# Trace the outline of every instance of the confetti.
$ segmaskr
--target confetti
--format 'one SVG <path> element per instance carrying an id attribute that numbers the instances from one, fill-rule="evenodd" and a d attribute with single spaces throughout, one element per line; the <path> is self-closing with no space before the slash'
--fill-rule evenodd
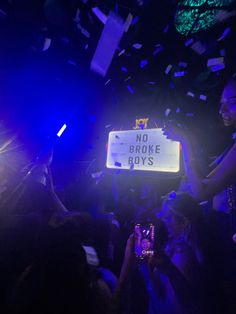
<path id="1" fill-rule="evenodd" d="M 169 113 L 170 115 L 171 109 L 167 108 L 165 111 L 165 117 L 168 117 Z"/>
<path id="2" fill-rule="evenodd" d="M 125 53 L 125 49 L 124 49 L 120 51 L 118 55 L 119 56 L 123 55 Z"/>
<path id="3" fill-rule="evenodd" d="M 128 31 L 133 19 L 133 17 L 131 13 L 129 13 L 124 25 L 124 31 L 127 32 L 128 32 Z"/>
<path id="4" fill-rule="evenodd" d="M 115 52 L 117 48 L 122 36 L 124 32 L 124 23 L 122 19 L 111 12 L 108 17 L 108 19 L 105 25 L 97 46 L 95 53 L 91 62 L 91 69 L 101 75 L 105 76 L 112 61 Z"/>
<path id="5" fill-rule="evenodd" d="M 130 76 L 126 78 L 125 77 L 124 82 L 125 82 L 131 79 L 133 77 Z"/>
<path id="6" fill-rule="evenodd" d="M 128 69 L 125 67 L 121 67 L 121 71 L 126 72 L 128 72 Z"/>
<path id="7" fill-rule="evenodd" d="M 195 115 L 192 113 L 186 113 L 185 116 L 188 117 L 193 117 Z"/>
<path id="8" fill-rule="evenodd" d="M 217 57 L 219 58 L 214 58 L 208 59 L 207 66 L 210 67 L 220 64 L 223 64 L 224 62 L 224 57 Z"/>
<path id="9" fill-rule="evenodd" d="M 225 49 L 221 49 L 220 52 L 220 54 L 223 58 L 225 55 Z"/>
<path id="10" fill-rule="evenodd" d="M 202 55 L 204 52 L 205 54 L 206 48 L 200 41 L 196 41 L 191 47 L 192 51 L 193 50 L 200 55 Z"/>
<path id="11" fill-rule="evenodd" d="M 186 41 L 185 44 L 186 47 L 190 46 L 194 41 L 193 39 L 190 39 Z"/>
<path id="12" fill-rule="evenodd" d="M 146 60 L 141 60 L 140 65 L 141 68 L 144 68 L 148 63 L 148 61 Z"/>
<path id="13" fill-rule="evenodd" d="M 157 83 L 153 81 L 151 81 L 147 83 L 150 85 L 155 85 Z"/>
<path id="14" fill-rule="evenodd" d="M 88 49 L 89 45 L 87 43 L 84 48 L 86 51 Z"/>
<path id="15" fill-rule="evenodd" d="M 93 6 L 92 11 L 101 22 L 105 25 L 107 21 L 108 18 L 107 17 L 98 7 L 94 7 Z"/>
<path id="16" fill-rule="evenodd" d="M 176 72 L 174 73 L 174 77 L 180 77 L 185 75 L 185 71 L 179 71 L 181 72 Z"/>
<path id="17" fill-rule="evenodd" d="M 111 128 L 112 126 L 112 124 L 107 124 L 109 125 L 105 125 L 105 128 Z"/>
<path id="18" fill-rule="evenodd" d="M 134 94 L 135 93 L 131 86 L 129 85 L 127 85 L 127 89 L 129 90 L 131 94 Z"/>
<path id="19" fill-rule="evenodd" d="M 52 42 L 51 38 L 45 38 L 44 44 L 42 50 L 43 51 L 44 51 L 48 50 L 51 44 L 51 40 Z"/>
<path id="20" fill-rule="evenodd" d="M 105 86 L 109 84 L 111 80 L 112 79 L 108 79 L 105 83 Z"/>
<path id="21" fill-rule="evenodd" d="M 101 177 L 103 174 L 103 172 L 102 171 L 98 171 L 100 172 L 92 173 L 91 176 L 93 179 L 97 179 Z"/>
<path id="22" fill-rule="evenodd" d="M 230 11 L 232 12 L 224 10 L 220 10 L 216 16 L 216 21 L 222 22 L 223 21 L 231 17 L 236 15 L 236 10 Z"/>
<path id="23" fill-rule="evenodd" d="M 173 67 L 170 63 L 165 70 L 165 74 L 168 75 L 168 74 L 172 68 Z"/>
<path id="24" fill-rule="evenodd" d="M 123 165 L 119 162 L 115 162 L 114 166 L 115 165 L 117 167 L 121 167 Z"/>
<path id="25" fill-rule="evenodd" d="M 0 17 L 2 18 L 6 17 L 7 13 L 6 15 L 6 12 L 1 9 L 0 10 Z"/>
<path id="26" fill-rule="evenodd" d="M 163 31 L 165 33 L 167 33 L 169 29 L 169 24 L 167 25 L 166 26 Z"/>
<path id="27" fill-rule="evenodd" d="M 195 94 L 190 91 L 188 91 L 187 94 L 187 96 L 194 97 L 195 97 Z"/>
<path id="28" fill-rule="evenodd" d="M 154 51 L 152 55 L 154 56 L 161 52 L 162 50 L 163 52 L 164 47 L 163 49 L 163 45 L 162 47 L 159 43 L 157 46 L 156 44 L 156 49 Z"/>
<path id="29" fill-rule="evenodd" d="M 225 67 L 225 65 L 223 64 L 217 64 L 213 66 L 212 65 L 211 70 L 212 72 L 216 72 L 224 69 Z"/>
<path id="30" fill-rule="evenodd" d="M 142 44 L 138 43 L 135 43 L 135 45 L 134 43 L 132 47 L 136 49 L 141 49 L 142 48 Z"/>
<path id="31" fill-rule="evenodd" d="M 132 25 L 134 25 L 139 21 L 139 17 L 137 16 L 136 16 L 133 18 Z"/>
<path id="32" fill-rule="evenodd" d="M 72 60 L 68 60 L 67 63 L 71 65 L 76 66 L 77 65 L 76 61 Z"/>
<path id="33" fill-rule="evenodd" d="M 201 94 L 199 97 L 200 100 L 206 101 L 207 97 L 206 95 Z"/>
<path id="34" fill-rule="evenodd" d="M 76 23 L 79 23 L 80 21 L 80 10 L 81 9 L 77 8 L 76 13 L 76 15 L 74 19 L 72 20 Z"/>
<path id="35" fill-rule="evenodd" d="M 187 63 L 182 61 L 181 61 L 177 64 L 181 67 L 187 68 L 185 67 L 187 67 Z"/>
<path id="36" fill-rule="evenodd" d="M 224 39 L 226 38 L 224 37 L 227 37 L 231 31 L 231 28 L 229 27 L 227 27 L 222 34 L 217 40 L 218 42 Z"/>
<path id="37" fill-rule="evenodd" d="M 177 106 L 176 113 L 180 113 L 181 110 L 179 106 L 178 108 Z"/>

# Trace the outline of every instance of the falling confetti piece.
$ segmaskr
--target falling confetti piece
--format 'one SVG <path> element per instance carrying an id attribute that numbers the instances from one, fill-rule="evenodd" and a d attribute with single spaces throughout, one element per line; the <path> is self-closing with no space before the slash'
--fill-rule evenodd
<path id="1" fill-rule="evenodd" d="M 168 117 L 171 111 L 171 109 L 167 108 L 165 111 L 165 117 Z"/>
<path id="2" fill-rule="evenodd" d="M 195 94 L 189 91 L 187 92 L 187 96 L 194 97 L 195 97 Z"/>
<path id="3" fill-rule="evenodd" d="M 149 82 L 148 83 L 148 84 L 153 85 L 157 84 L 155 83 L 157 82 L 151 81 Z"/>
<path id="4" fill-rule="evenodd" d="M 163 31 L 165 33 L 167 33 L 169 29 L 169 24 L 167 25 L 166 26 Z"/>
<path id="5" fill-rule="evenodd" d="M 188 117 L 193 117 L 195 115 L 192 113 L 186 113 L 185 116 Z"/>
<path id="6" fill-rule="evenodd" d="M 121 71 L 126 72 L 128 72 L 128 69 L 125 67 L 121 67 Z"/>
<path id="7" fill-rule="evenodd" d="M 107 124 L 109 125 L 105 125 L 105 128 L 109 128 L 112 127 L 112 124 Z"/>
<path id="8" fill-rule="evenodd" d="M 185 42 L 185 46 L 187 47 L 191 45 L 194 41 L 192 38 L 190 39 Z"/>
<path id="9" fill-rule="evenodd" d="M 220 52 L 220 54 L 223 58 L 225 55 L 225 49 L 221 49 Z"/>
<path id="10" fill-rule="evenodd" d="M 131 94 L 134 94 L 134 91 L 130 85 L 127 85 L 127 87 Z"/>
<path id="11" fill-rule="evenodd" d="M 224 57 L 217 57 L 219 58 L 214 58 L 208 59 L 207 66 L 210 67 L 220 64 L 223 64 L 224 62 Z"/>
<path id="12" fill-rule="evenodd" d="M 108 19 L 105 25 L 97 46 L 95 53 L 91 62 L 91 69 L 101 75 L 105 76 L 108 70 L 119 43 L 123 35 L 125 25 L 122 19 L 118 16 L 111 12 L 108 17 Z"/>
<path id="13" fill-rule="evenodd" d="M 207 97 L 206 95 L 201 94 L 199 97 L 200 100 L 206 101 Z"/>
<path id="14" fill-rule="evenodd" d="M 125 82 L 131 79 L 133 77 L 130 76 L 126 78 L 125 77 L 124 82 Z"/>
<path id="15" fill-rule="evenodd" d="M 206 52 L 206 48 L 200 41 L 196 41 L 191 47 L 192 51 L 193 50 L 200 55 L 201 55 Z"/>
<path id="16" fill-rule="evenodd" d="M 225 65 L 223 64 L 217 64 L 213 66 L 212 65 L 211 70 L 212 72 L 216 72 L 224 69 L 225 67 Z"/>
<path id="17" fill-rule="evenodd" d="M 76 62 L 72 60 L 68 60 L 67 63 L 71 65 L 76 66 L 78 64 Z"/>
<path id="18" fill-rule="evenodd" d="M 51 44 L 51 40 L 52 42 L 51 38 L 45 38 L 44 45 L 42 49 L 42 51 L 44 51 L 48 50 Z"/>
<path id="19" fill-rule="evenodd" d="M 174 73 L 174 77 L 181 77 L 185 75 L 185 71 L 180 71 L 182 72 L 176 72 Z"/>
<path id="20" fill-rule="evenodd" d="M 139 17 L 137 16 L 136 16 L 133 18 L 132 25 L 134 25 L 139 21 Z"/>
<path id="21" fill-rule="evenodd" d="M 112 79 L 108 79 L 105 83 L 105 86 L 109 84 L 111 80 Z"/>
<path id="22" fill-rule="evenodd" d="M 142 44 L 138 43 L 135 43 L 135 45 L 134 43 L 132 47 L 136 49 L 141 49 L 142 48 Z"/>
<path id="23" fill-rule="evenodd" d="M 156 49 L 154 51 L 152 55 L 154 56 L 161 52 L 162 50 L 163 52 L 164 47 L 163 49 L 163 45 L 162 47 L 159 43 L 157 46 L 156 44 Z"/>
<path id="24" fill-rule="evenodd" d="M 181 67 L 187 68 L 185 67 L 187 67 L 187 63 L 182 61 L 181 61 L 177 64 Z"/>
<path id="25" fill-rule="evenodd" d="M 144 68 L 148 63 L 148 61 L 146 60 L 141 60 L 140 65 L 141 68 Z"/>
<path id="26" fill-rule="evenodd" d="M 176 112 L 176 113 L 180 113 L 180 111 L 181 111 L 179 107 L 177 107 Z"/>
<path id="27" fill-rule="evenodd" d="M 120 51 L 118 55 L 119 56 L 123 55 L 125 53 L 125 49 L 124 49 Z"/>
<path id="28" fill-rule="evenodd" d="M 124 31 L 127 32 L 128 32 L 129 28 L 132 23 L 133 17 L 131 13 L 129 13 L 124 25 Z"/>
<path id="29" fill-rule="evenodd" d="M 231 28 L 229 27 L 227 27 L 222 34 L 217 40 L 218 42 L 224 39 L 230 34 L 231 30 Z"/>
<path id="30" fill-rule="evenodd" d="M 97 17 L 105 26 L 106 23 L 108 18 L 107 17 L 98 7 L 94 7 L 93 6 L 92 11 Z"/>
<path id="31" fill-rule="evenodd" d="M 168 75 L 168 74 L 172 68 L 173 67 L 170 63 L 165 70 L 165 74 Z"/>
<path id="32" fill-rule="evenodd" d="M 6 12 L 1 9 L 0 10 L 0 17 L 4 18 L 4 16 L 5 18 L 7 14 L 6 13 Z"/>

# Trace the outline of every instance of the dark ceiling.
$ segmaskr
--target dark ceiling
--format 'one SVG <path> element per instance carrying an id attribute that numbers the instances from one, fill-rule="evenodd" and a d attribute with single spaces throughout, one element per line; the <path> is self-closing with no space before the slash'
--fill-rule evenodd
<path id="1" fill-rule="evenodd" d="M 132 128 L 136 117 L 150 117 L 150 128 L 162 122 L 165 117 L 166 109 L 170 109 L 169 117 L 179 119 L 192 126 L 206 125 L 214 127 L 220 93 L 224 81 L 236 72 L 236 22 L 235 15 L 227 18 L 208 29 L 186 36 L 177 32 L 174 22 L 179 1 L 169 0 L 122 0 L 118 1 L 62 0 L 0 0 L 0 86 L 1 118 L 8 127 L 19 130 L 32 142 L 39 138 L 54 134 L 65 121 L 72 126 L 65 136 L 75 138 L 81 148 L 86 146 L 91 159 L 93 148 L 103 144 L 111 128 Z M 98 6 L 107 16 L 111 10 L 124 19 L 131 13 L 133 17 L 133 21 L 127 33 L 123 36 L 106 76 L 102 77 L 90 70 L 90 64 L 104 26 L 93 13 L 91 8 Z M 225 68 L 214 72 L 207 65 L 208 59 L 220 57 L 224 56 Z M 196 52 L 187 42 L 200 42 L 204 49 L 203 53 Z M 76 13 L 79 7 L 80 30 L 75 20 Z M 51 40 L 49 47 L 43 51 L 46 37 Z M 184 72 L 184 76 L 177 76 L 176 72 Z M 140 49 L 133 47 L 134 44 L 141 44 Z M 228 32 L 224 38 L 219 39 L 225 31 Z M 173 66 L 168 73 L 167 69 L 168 65 Z M 88 32 L 82 34 L 81 28 Z"/>

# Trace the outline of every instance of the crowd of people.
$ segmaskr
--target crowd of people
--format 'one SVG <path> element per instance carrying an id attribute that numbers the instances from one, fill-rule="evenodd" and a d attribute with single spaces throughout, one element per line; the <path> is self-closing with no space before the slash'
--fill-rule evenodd
<path id="1" fill-rule="evenodd" d="M 113 202 L 92 211 L 83 204 L 78 202 L 76 211 L 66 207 L 55 191 L 49 163 L 38 161 L 23 173 L 19 182 L 15 187 L 1 192 L 0 243 L 0 313 L 20 314 L 44 313 L 127 314 L 199 314 L 236 313 L 236 242 L 234 244 L 236 200 L 236 147 L 234 143 L 215 161 L 215 168 L 207 175 L 200 173 L 195 155 L 192 138 L 178 125 L 171 123 L 163 130 L 169 139 L 181 141 L 185 171 L 185 184 L 181 184 L 177 192 L 171 191 L 162 197 L 154 197 L 155 191 L 143 191 L 149 187 L 142 186 L 139 197 L 128 198 L 124 195 L 111 195 Z M 236 126 L 236 79 L 232 78 L 226 85 L 222 95 L 220 110 L 224 124 Z M 151 224 L 155 227 L 152 252 L 141 258 L 135 254 L 136 235 L 134 229 L 137 223 L 144 226 Z"/>

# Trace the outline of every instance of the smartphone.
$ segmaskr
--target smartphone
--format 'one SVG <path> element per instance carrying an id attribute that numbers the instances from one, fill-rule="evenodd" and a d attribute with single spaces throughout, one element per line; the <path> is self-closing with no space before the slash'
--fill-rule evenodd
<path id="1" fill-rule="evenodd" d="M 149 257 L 154 255 L 154 240 L 155 230 L 154 225 L 150 223 L 150 224 L 143 225 L 139 224 L 136 224 L 134 229 L 135 243 L 135 254 L 137 258 L 144 259 L 145 257 Z"/>

